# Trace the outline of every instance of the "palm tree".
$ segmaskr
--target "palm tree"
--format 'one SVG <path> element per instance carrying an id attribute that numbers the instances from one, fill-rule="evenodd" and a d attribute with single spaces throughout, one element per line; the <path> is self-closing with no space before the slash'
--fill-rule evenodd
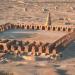
<path id="1" fill-rule="evenodd" d="M 31 52 L 32 48 L 32 44 L 28 45 L 28 52 Z"/>
<path id="2" fill-rule="evenodd" d="M 36 42 L 34 40 L 32 44 L 34 47 L 36 44 Z"/>
<path id="3" fill-rule="evenodd" d="M 27 41 L 26 40 L 25 45 L 29 45 L 30 43 L 31 42 Z"/>
<path id="4" fill-rule="evenodd" d="M 18 46 L 17 45 L 13 45 L 14 50 L 18 50 Z"/>
<path id="5" fill-rule="evenodd" d="M 0 51 L 1 53 L 4 49 L 4 46 L 2 45 L 0 45 Z"/>
<path id="6" fill-rule="evenodd" d="M 6 43 L 7 50 L 11 50 L 11 44 L 10 43 Z"/>
<path id="7" fill-rule="evenodd" d="M 45 42 L 45 46 L 48 46 L 49 45 L 48 41 L 46 44 Z"/>
<path id="8" fill-rule="evenodd" d="M 23 46 L 23 41 L 21 40 L 22 41 L 18 41 L 18 44 L 19 46 Z"/>
<path id="9" fill-rule="evenodd" d="M 39 46 L 42 46 L 43 44 L 43 42 L 39 42 Z"/>

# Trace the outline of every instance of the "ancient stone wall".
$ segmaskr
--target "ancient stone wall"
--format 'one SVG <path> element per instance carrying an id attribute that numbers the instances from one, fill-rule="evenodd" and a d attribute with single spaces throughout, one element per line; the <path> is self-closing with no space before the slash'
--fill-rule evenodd
<path id="1" fill-rule="evenodd" d="M 9 29 L 23 29 L 30 30 L 28 29 L 36 30 L 40 30 L 53 31 L 60 31 L 67 32 L 71 32 L 75 31 L 75 26 L 67 25 L 69 26 L 64 25 L 62 26 L 60 25 L 52 26 L 38 25 L 33 25 L 19 24 L 6 24 L 4 25 L 0 25 L 0 30 L 1 32 Z"/>

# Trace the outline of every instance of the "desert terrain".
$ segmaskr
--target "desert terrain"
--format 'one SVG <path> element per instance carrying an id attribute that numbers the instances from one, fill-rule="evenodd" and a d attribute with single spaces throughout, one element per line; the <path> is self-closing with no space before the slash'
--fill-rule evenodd
<path id="1" fill-rule="evenodd" d="M 36 1 L 32 0 L 0 0 L 0 25 L 3 24 L 10 22 L 8 23 L 23 23 L 30 24 L 34 23 L 35 24 L 39 24 L 44 25 L 46 22 L 47 16 L 50 11 L 51 17 L 52 26 L 53 25 L 75 25 L 75 1 L 73 0 L 66 0 L 68 1 L 62 0 L 63 1 L 57 0 L 34 0 Z M 70 44 L 69 44 L 63 52 L 63 56 L 61 60 L 55 62 L 51 62 L 47 60 L 43 60 L 43 62 L 41 57 L 41 60 L 37 60 L 35 56 L 32 57 L 32 60 L 25 60 L 25 59 L 21 61 L 13 61 L 9 60 L 8 62 L 4 63 L 0 60 L 0 71 L 13 72 L 14 74 L 15 75 L 75 75 L 75 41 L 74 41 Z M 33 40 L 46 42 L 50 42 L 51 43 L 57 39 L 58 39 L 68 33 L 64 32 L 53 32 L 37 31 L 26 31 L 21 30 L 17 31 L 18 30 L 12 31 L 14 30 L 8 30 L 8 31 L 0 33 L 0 39 L 7 38 L 5 39 L 10 39 L 27 40 L 31 41 Z M 8 60 L 7 57 L 6 59 Z"/>
<path id="2" fill-rule="evenodd" d="M 73 1 L 71 0 L 67 0 L 67 4 L 65 0 L 59 1 L 61 0 L 51 0 L 53 1 L 49 0 L 45 1 L 46 0 L 39 0 L 41 1 L 37 0 L 33 1 L 35 0 L 0 0 L 0 24 L 3 24 L 7 22 L 15 23 L 16 22 L 23 23 L 23 22 L 27 24 L 33 24 L 31 23 L 44 25 L 46 22 L 47 17 L 49 12 L 50 12 L 51 16 L 52 25 L 57 25 L 55 24 L 62 25 L 69 24 L 73 25 L 75 24 L 74 20 L 75 22 L 75 13 L 74 15 L 75 11 L 75 7 L 74 0 Z"/>

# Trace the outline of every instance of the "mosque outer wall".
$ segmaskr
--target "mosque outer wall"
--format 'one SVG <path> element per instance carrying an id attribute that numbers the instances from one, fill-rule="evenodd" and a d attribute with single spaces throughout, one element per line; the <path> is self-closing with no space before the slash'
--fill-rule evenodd
<path id="1" fill-rule="evenodd" d="M 0 32 L 1 32 L 11 29 L 28 29 L 39 30 L 52 31 L 59 31 L 64 32 L 68 32 L 70 33 L 66 35 L 61 38 L 53 43 L 53 44 L 50 46 L 54 48 L 51 49 L 56 49 L 57 51 L 57 47 L 62 44 L 64 47 L 73 40 L 74 40 L 75 36 L 73 35 L 75 35 L 74 30 L 75 32 L 75 26 L 70 26 L 72 25 L 68 26 L 64 26 L 66 25 L 60 26 L 62 25 L 58 26 L 52 26 L 38 25 L 33 25 L 19 24 L 13 24 L 7 23 L 9 24 L 0 25 Z M 46 50 L 47 54 L 49 50 L 48 51 L 48 47 Z M 34 49 L 34 51 L 32 50 L 34 53 L 35 51 Z M 39 48 L 39 50 L 40 50 L 40 49 Z"/>
<path id="2" fill-rule="evenodd" d="M 24 24 L 18 24 L 20 23 L 15 24 L 11 24 L 9 23 L 8 25 L 8 23 L 4 25 L 0 25 L 0 30 L 1 32 L 9 29 L 27 29 L 27 30 L 31 29 L 35 30 L 39 30 L 52 31 L 58 31 L 67 32 L 71 32 L 75 31 L 75 26 L 73 25 L 52 25 L 54 26 L 50 25 L 51 26 L 44 25 L 40 25 L 28 24 L 30 25 Z"/>

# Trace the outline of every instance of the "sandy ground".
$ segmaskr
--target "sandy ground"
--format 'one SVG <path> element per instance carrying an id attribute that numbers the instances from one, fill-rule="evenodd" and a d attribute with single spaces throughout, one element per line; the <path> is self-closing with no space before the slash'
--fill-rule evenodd
<path id="1" fill-rule="evenodd" d="M 38 32 L 37 35 L 30 37 L 32 38 L 21 39 L 24 40 L 34 41 L 34 40 L 38 42 L 38 41 L 47 42 L 48 42 L 52 43 L 63 36 L 67 34 L 68 33 L 60 32 L 53 32 L 41 31 L 43 32 Z"/>
<path id="2" fill-rule="evenodd" d="M 45 31 L 37 30 L 33 30 L 27 31 L 29 30 L 24 30 L 18 29 L 20 30 L 9 30 L 5 32 L 1 33 L 0 34 L 0 38 L 2 38 L 7 39 L 5 38 L 11 39 L 11 38 L 25 41 L 27 40 L 30 41 L 35 41 L 39 42 L 39 41 L 52 43 L 62 37 L 67 34 L 67 32 L 63 33 L 65 32 L 59 32 Z"/>
<path id="3" fill-rule="evenodd" d="M 75 21 L 74 18 L 75 18 L 75 13 L 74 15 L 75 11 L 75 4 L 73 2 L 71 3 L 63 3 L 61 2 L 66 1 L 66 0 L 62 0 L 62 1 L 58 0 L 48 0 L 44 1 L 46 0 L 35 0 L 35 1 L 33 0 L 1 0 L 0 3 L 0 24 L 3 24 L 8 22 L 15 23 L 19 22 L 19 23 L 23 22 L 27 24 L 30 22 L 32 25 L 32 23 L 36 24 L 38 23 L 42 25 L 42 24 L 46 24 L 47 17 L 49 10 L 51 14 L 51 17 L 52 25 L 57 25 L 55 24 L 60 25 L 64 25 L 67 20 L 70 20 L 71 23 L 75 25 Z M 49 1 L 51 2 L 52 1 L 54 2 L 55 1 L 57 1 L 57 3 L 56 2 L 55 3 L 49 3 Z M 67 0 L 69 2 L 71 1 L 75 1 L 73 0 Z M 62 18 L 65 20 L 60 20 L 60 18 Z M 29 1 L 30 1 L 30 3 L 25 3 Z M 43 1 L 45 3 L 39 3 Z M 71 20 L 74 20 L 74 21 L 74 22 L 71 22 Z M 60 1 L 60 2 L 59 4 L 58 1 Z M 47 3 L 45 2 L 48 1 Z M 32 3 L 33 1 L 34 3 Z M 35 3 L 36 1 L 37 3 Z"/>
<path id="4" fill-rule="evenodd" d="M 5 69 L 7 71 L 14 72 L 15 74 L 16 75 L 56 75 L 58 74 L 54 71 L 56 70 L 46 64 L 40 63 L 40 67 L 38 63 L 34 62 L 29 62 L 25 64 L 18 64 L 14 63 L 2 65 L 0 65 L 0 70 L 4 69 L 3 70 Z"/>

